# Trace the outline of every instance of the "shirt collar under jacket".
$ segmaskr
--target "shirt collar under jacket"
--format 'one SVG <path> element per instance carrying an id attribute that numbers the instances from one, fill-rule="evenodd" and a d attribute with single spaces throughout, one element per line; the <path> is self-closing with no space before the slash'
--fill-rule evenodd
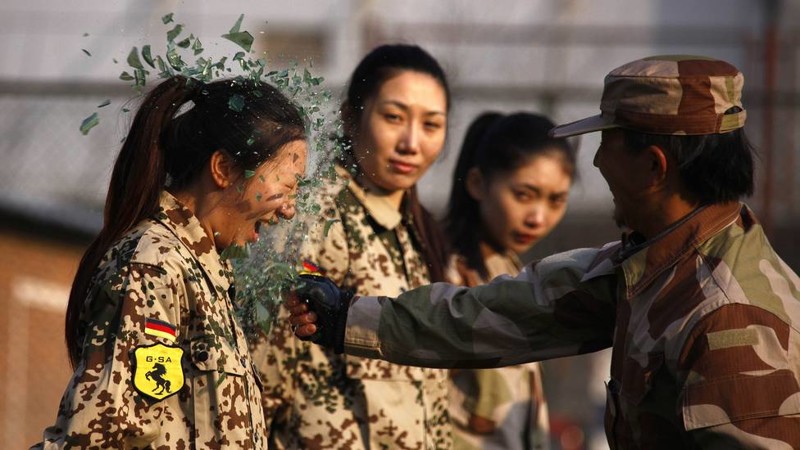
<path id="1" fill-rule="evenodd" d="M 227 295 L 233 283 L 233 274 L 231 264 L 222 258 L 217 251 L 213 240 L 209 238 L 199 221 L 190 210 L 183 205 L 173 196 L 164 190 L 160 197 L 160 208 L 154 217 L 156 221 L 162 224 L 174 234 L 200 263 L 213 285 L 219 290 L 218 294 L 222 296 Z"/>
<path id="2" fill-rule="evenodd" d="M 391 204 L 384 198 L 373 194 L 363 188 L 352 176 L 346 169 L 340 166 L 336 166 L 336 173 L 345 180 L 348 188 L 354 196 L 364 207 L 368 213 L 378 224 L 387 229 L 393 229 L 401 223 L 402 219 L 402 214 Z"/>
<path id="3" fill-rule="evenodd" d="M 629 250 L 621 245 L 615 257 L 623 271 L 626 284 L 627 297 L 631 298 L 646 289 L 648 285 L 665 271 L 693 252 L 701 244 L 737 220 L 740 216 L 747 216 L 749 221 L 756 222 L 755 218 L 747 206 L 738 202 L 715 204 L 700 208 L 661 234 Z"/>

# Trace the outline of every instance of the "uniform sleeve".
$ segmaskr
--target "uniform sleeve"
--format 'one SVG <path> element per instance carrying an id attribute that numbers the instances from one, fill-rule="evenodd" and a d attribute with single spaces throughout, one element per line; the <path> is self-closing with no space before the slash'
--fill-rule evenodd
<path id="1" fill-rule="evenodd" d="M 133 383 L 134 351 L 138 346 L 149 346 L 157 343 L 172 344 L 170 340 L 145 333 L 145 320 L 151 318 L 174 325 L 179 330 L 179 307 L 173 296 L 178 292 L 175 276 L 169 276 L 163 268 L 146 265 L 133 264 L 124 268 L 99 288 L 84 316 L 87 329 L 81 359 L 69 383 L 60 405 L 56 424 L 45 431 L 41 447 L 46 449 L 99 447 L 106 448 L 144 448 L 161 434 L 162 422 L 166 417 L 164 404 L 143 395 L 136 390 Z"/>
<path id="2" fill-rule="evenodd" d="M 497 278 L 487 285 L 468 288 L 439 283 L 411 290 L 394 299 L 383 297 L 362 297 L 355 299 L 349 311 L 345 343 L 347 353 L 365 357 L 378 358 L 400 364 L 430 367 L 492 368 L 594 351 L 611 346 L 615 318 L 613 273 L 587 277 L 587 271 L 593 266 L 598 250 L 584 249 L 549 257 L 527 268 L 515 278 L 505 276 Z"/>
<path id="3" fill-rule="evenodd" d="M 701 320 L 688 337 L 678 362 L 679 373 L 685 378 L 678 408 L 682 411 L 684 426 L 696 444 L 702 448 L 748 448 L 781 449 L 800 448 L 800 386 L 798 382 L 798 370 L 800 333 L 777 314 L 753 305 L 735 304 L 723 306 Z"/>

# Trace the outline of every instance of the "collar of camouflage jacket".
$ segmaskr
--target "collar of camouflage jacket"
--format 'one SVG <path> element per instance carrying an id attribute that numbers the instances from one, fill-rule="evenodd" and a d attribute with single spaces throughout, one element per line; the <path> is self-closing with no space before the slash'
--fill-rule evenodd
<path id="1" fill-rule="evenodd" d="M 624 274 L 627 289 L 627 297 L 631 298 L 640 293 L 665 271 L 696 250 L 702 243 L 743 217 L 749 222 L 758 223 L 747 206 L 738 202 L 711 205 L 700 209 L 665 232 L 637 246 L 638 250 L 627 254 L 625 258 L 620 264 Z M 618 252 L 624 252 L 621 245 Z"/>
<path id="2" fill-rule="evenodd" d="M 154 218 L 170 230 L 194 256 L 203 268 L 213 285 L 219 290 L 218 295 L 226 295 L 233 283 L 232 274 L 232 268 L 229 262 L 221 258 L 212 239 L 208 236 L 198 220 L 191 211 L 182 204 L 173 196 L 164 190 L 160 197 L 160 209 Z"/>
<path id="3" fill-rule="evenodd" d="M 364 189 L 351 175 L 345 168 L 337 165 L 336 170 L 338 175 L 346 180 L 348 188 L 357 200 L 361 203 L 368 213 L 378 224 L 387 229 L 393 229 L 401 223 L 402 218 L 402 214 L 385 199 L 383 197 L 375 195 Z"/>

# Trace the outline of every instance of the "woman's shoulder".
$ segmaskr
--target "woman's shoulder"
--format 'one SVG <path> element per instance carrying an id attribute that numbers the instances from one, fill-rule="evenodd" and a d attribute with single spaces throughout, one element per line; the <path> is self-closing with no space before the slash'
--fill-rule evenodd
<path id="1" fill-rule="evenodd" d="M 448 282 L 457 285 L 462 285 L 471 287 L 484 283 L 477 271 L 469 267 L 466 256 L 456 253 L 450 255 L 445 273 L 445 276 Z"/>
<path id="2" fill-rule="evenodd" d="M 353 182 L 353 178 L 349 172 L 340 165 L 334 165 L 329 169 L 316 174 L 315 179 L 311 184 L 312 188 L 312 196 L 319 199 L 326 198 L 331 199 L 335 198 L 343 192 L 347 190 L 348 185 Z"/>
<path id="3" fill-rule="evenodd" d="M 123 266 L 131 264 L 141 264 L 165 269 L 180 263 L 190 256 L 178 238 L 162 224 L 153 220 L 145 220 L 132 229 L 113 245 L 106 254 L 106 260 L 118 266 Z"/>

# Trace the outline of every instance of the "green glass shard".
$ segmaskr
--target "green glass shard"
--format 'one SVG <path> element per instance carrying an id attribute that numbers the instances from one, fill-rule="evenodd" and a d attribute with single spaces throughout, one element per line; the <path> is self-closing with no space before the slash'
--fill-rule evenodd
<path id="1" fill-rule="evenodd" d="M 244 107 L 245 101 L 243 96 L 239 94 L 234 94 L 229 98 L 228 105 L 229 109 L 237 112 L 241 112 Z"/>
<path id="2" fill-rule="evenodd" d="M 90 129 L 91 129 L 99 124 L 98 114 L 95 112 L 83 120 L 80 126 L 80 131 L 83 135 L 87 135 Z"/>
<path id="3" fill-rule="evenodd" d="M 86 55 L 90 57 L 92 56 L 90 52 L 85 49 L 82 49 L 82 50 Z"/>
<path id="4" fill-rule="evenodd" d="M 231 33 L 235 33 L 240 32 L 240 28 L 243 20 L 244 14 L 240 14 L 240 15 L 237 21 L 232 28 L 231 28 L 229 32 Z"/>
<path id="5" fill-rule="evenodd" d="M 194 53 L 194 55 L 198 55 L 204 51 L 201 41 L 197 37 L 192 45 L 192 49 Z"/>
<path id="6" fill-rule="evenodd" d="M 165 15 L 161 18 L 163 24 L 167 24 L 173 22 L 173 19 L 174 13 L 170 13 Z"/>
<path id="7" fill-rule="evenodd" d="M 149 45 L 144 45 L 141 51 L 142 57 L 144 60 L 150 67 L 155 68 L 154 61 L 151 54 L 151 46 Z"/>
<path id="8" fill-rule="evenodd" d="M 181 48 L 189 48 L 191 44 L 191 38 L 189 37 L 187 38 L 186 38 L 177 43 L 176 45 Z"/>
<path id="9" fill-rule="evenodd" d="M 134 85 L 137 90 L 139 90 L 146 85 L 146 75 L 148 72 L 143 69 L 136 69 L 134 72 Z"/>
<path id="10" fill-rule="evenodd" d="M 213 79 L 211 71 L 212 73 L 213 64 L 211 60 L 207 60 L 203 58 L 199 58 L 197 61 L 197 65 L 200 69 L 198 76 L 205 82 L 209 82 Z"/>
<path id="11" fill-rule="evenodd" d="M 243 20 L 244 14 L 241 14 L 238 19 L 234 25 L 230 30 L 228 34 L 222 35 L 222 37 L 235 43 L 241 47 L 248 52 L 251 50 L 251 47 L 254 40 L 253 36 L 247 31 L 240 31 L 241 25 Z"/>
<path id="12" fill-rule="evenodd" d="M 254 175 L 255 177 L 255 171 L 251 170 L 245 170 L 244 173 L 245 180 L 253 177 Z"/>
<path id="13" fill-rule="evenodd" d="M 181 33 L 183 29 L 183 25 L 179 24 L 176 24 L 174 28 L 171 30 L 167 32 L 167 38 L 168 42 L 173 42 L 177 36 Z"/>
<path id="14" fill-rule="evenodd" d="M 134 80 L 134 77 L 126 71 L 124 71 L 120 74 L 119 79 L 125 81 L 130 81 Z"/>
<path id="15" fill-rule="evenodd" d="M 168 78 L 172 76 L 172 69 L 169 67 L 167 65 L 159 54 L 156 59 L 156 63 L 160 72 L 158 77 L 164 78 Z"/>
<path id="16" fill-rule="evenodd" d="M 107 99 L 102 102 L 102 103 L 98 105 L 98 108 L 101 108 L 109 105 L 112 102 L 108 99 Z"/>
<path id="17" fill-rule="evenodd" d="M 137 47 L 133 47 L 130 52 L 127 58 L 127 63 L 135 69 L 143 69 L 143 66 L 139 58 L 138 53 Z"/>
<path id="18" fill-rule="evenodd" d="M 245 50 L 249 52 L 254 41 L 253 36 L 249 32 L 245 31 L 246 32 L 241 32 L 225 34 L 220 36 L 238 45 Z"/>
<path id="19" fill-rule="evenodd" d="M 166 55 L 168 61 L 171 67 L 177 71 L 181 71 L 186 65 L 185 63 L 177 52 L 177 50 L 174 45 L 174 42 L 170 42 L 171 45 L 168 45 L 168 49 Z"/>

